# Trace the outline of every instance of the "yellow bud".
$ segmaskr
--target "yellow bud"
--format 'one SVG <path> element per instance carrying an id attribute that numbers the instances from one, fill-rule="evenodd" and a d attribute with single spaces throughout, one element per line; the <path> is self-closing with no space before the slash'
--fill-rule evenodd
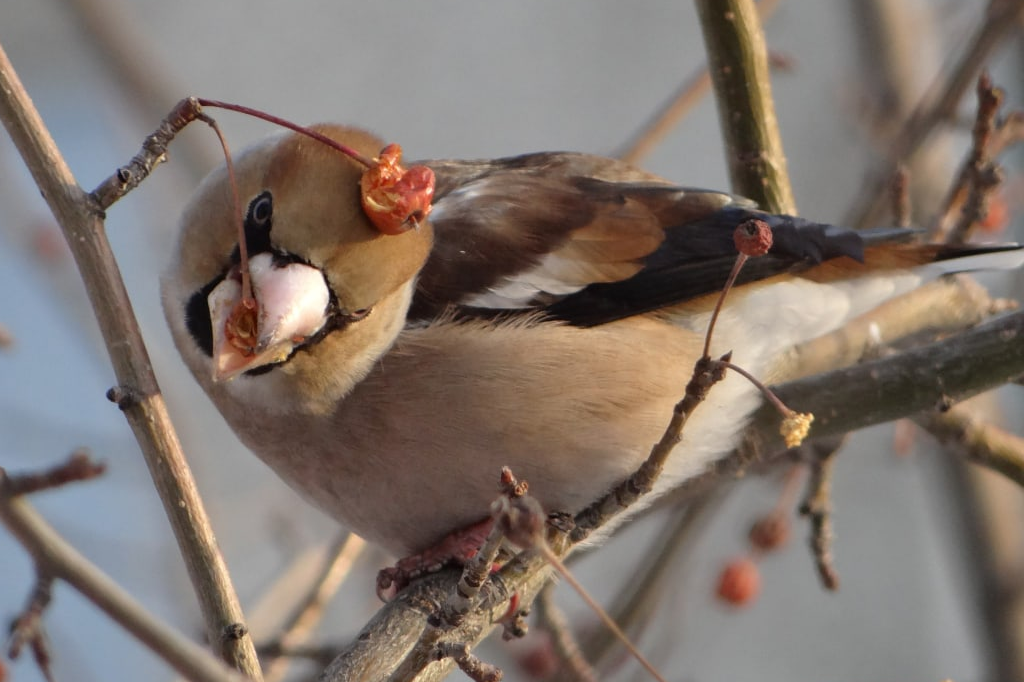
<path id="1" fill-rule="evenodd" d="M 790 448 L 800 445 L 807 436 L 814 418 L 813 414 L 809 413 L 794 413 L 784 418 L 780 427 L 780 433 L 784 438 L 786 446 Z"/>

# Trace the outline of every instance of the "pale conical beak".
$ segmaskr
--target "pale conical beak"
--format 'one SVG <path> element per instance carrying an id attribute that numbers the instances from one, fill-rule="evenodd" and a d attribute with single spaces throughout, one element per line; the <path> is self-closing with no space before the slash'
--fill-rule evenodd
<path id="1" fill-rule="evenodd" d="M 256 309 L 248 310 L 241 307 L 242 285 L 237 277 L 226 277 L 208 296 L 213 336 L 213 381 L 226 382 L 244 372 L 286 359 L 296 347 L 323 327 L 330 298 L 325 279 L 320 271 L 308 265 L 293 263 L 280 267 L 274 265 L 271 255 L 264 253 L 250 258 L 249 269 Z"/>

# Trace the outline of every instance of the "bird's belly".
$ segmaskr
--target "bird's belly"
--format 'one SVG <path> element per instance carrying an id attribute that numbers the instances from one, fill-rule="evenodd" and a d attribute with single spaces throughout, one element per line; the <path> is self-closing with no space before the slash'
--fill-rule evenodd
<path id="1" fill-rule="evenodd" d="M 655 321 L 635 320 L 629 323 L 585 330 L 555 325 L 502 330 L 468 325 L 439 334 L 427 329 L 408 332 L 326 420 L 294 414 L 268 417 L 265 428 L 274 429 L 274 419 L 289 420 L 290 441 L 284 444 L 250 431 L 247 444 L 305 497 L 356 532 L 398 554 L 423 549 L 450 532 L 485 518 L 498 490 L 500 467 L 509 466 L 549 511 L 579 511 L 637 468 L 667 426 L 675 402 L 681 397 L 700 349 L 700 336 Z M 746 384 L 732 377 L 712 392 L 711 405 L 702 405 L 658 486 L 662 491 L 700 471 L 711 459 L 732 448 L 745 416 L 758 402 Z"/>

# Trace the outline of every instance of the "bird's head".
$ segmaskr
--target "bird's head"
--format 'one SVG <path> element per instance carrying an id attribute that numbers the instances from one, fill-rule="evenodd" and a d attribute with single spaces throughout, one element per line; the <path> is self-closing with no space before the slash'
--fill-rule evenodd
<path id="1" fill-rule="evenodd" d="M 291 374 L 301 373 L 303 351 L 327 352 L 332 356 L 322 360 L 351 366 L 353 385 L 401 331 L 415 279 L 430 250 L 432 235 L 429 223 L 397 234 L 384 234 L 370 222 L 361 204 L 360 182 L 366 166 L 316 140 L 293 132 L 267 140 L 241 154 L 235 162 L 236 203 L 226 167 L 209 175 L 184 210 L 176 257 L 164 282 L 165 309 L 178 345 L 198 378 L 203 373 L 216 384 L 246 375 L 257 376 L 284 367 Z M 322 125 L 311 128 L 371 158 L 382 149 L 382 142 L 364 131 L 335 125 Z M 239 243 L 239 219 L 243 222 L 252 299 L 243 302 L 243 260 Z"/>

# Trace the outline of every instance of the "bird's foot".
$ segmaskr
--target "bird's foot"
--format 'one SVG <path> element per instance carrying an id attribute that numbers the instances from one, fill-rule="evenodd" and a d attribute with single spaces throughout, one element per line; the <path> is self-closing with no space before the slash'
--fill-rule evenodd
<path id="1" fill-rule="evenodd" d="M 449 565 L 463 565 L 477 553 L 493 526 L 493 519 L 487 519 L 455 531 L 441 539 L 437 544 L 413 555 L 401 559 L 393 566 L 383 569 L 378 573 L 376 590 L 378 597 L 385 601 L 389 600 L 416 578 L 436 572 Z"/>

